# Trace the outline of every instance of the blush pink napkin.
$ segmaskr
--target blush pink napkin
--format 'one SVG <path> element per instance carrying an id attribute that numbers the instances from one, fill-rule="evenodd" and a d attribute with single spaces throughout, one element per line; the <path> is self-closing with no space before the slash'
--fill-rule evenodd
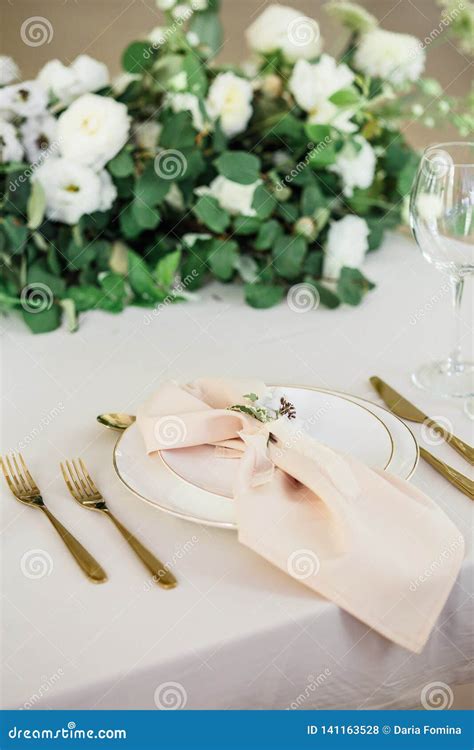
<path id="1" fill-rule="evenodd" d="M 407 482 L 385 472 L 373 470 L 350 456 L 340 454 L 318 442 L 284 417 L 265 424 L 226 407 L 244 403 L 244 394 L 251 392 L 263 397 L 268 390 L 263 382 L 252 380 L 200 379 L 187 386 L 166 382 L 138 411 L 137 421 L 148 453 L 166 449 L 211 444 L 243 451 L 235 491 L 239 541 L 319 594 L 332 601 L 389 639 L 414 652 L 422 650 L 455 581 L 464 555 L 464 542 L 459 530 L 432 500 Z M 268 440 L 270 431 L 277 443 Z"/>

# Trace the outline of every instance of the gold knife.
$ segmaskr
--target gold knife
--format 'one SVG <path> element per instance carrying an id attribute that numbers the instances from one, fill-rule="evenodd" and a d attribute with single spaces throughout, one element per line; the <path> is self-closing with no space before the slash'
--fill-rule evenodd
<path id="1" fill-rule="evenodd" d="M 420 452 L 420 456 L 446 479 L 474 502 L 474 482 L 447 464 L 436 457 L 421 446 L 419 446 Z"/>
<path id="2" fill-rule="evenodd" d="M 394 414 L 403 419 L 425 425 L 430 428 L 438 434 L 455 450 L 472 465 L 474 465 L 474 448 L 469 445 L 434 420 L 430 418 L 407 400 L 382 380 L 376 376 L 372 376 L 369 380 L 387 406 Z"/>

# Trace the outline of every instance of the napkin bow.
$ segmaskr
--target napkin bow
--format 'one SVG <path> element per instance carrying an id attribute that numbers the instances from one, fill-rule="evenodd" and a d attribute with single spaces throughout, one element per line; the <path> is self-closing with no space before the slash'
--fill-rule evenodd
<path id="1" fill-rule="evenodd" d="M 455 581 L 464 555 L 464 541 L 459 531 L 447 516 L 430 498 L 407 482 L 386 472 L 372 469 L 349 455 L 342 455 L 317 441 L 284 416 L 264 424 L 248 414 L 228 409 L 233 405 L 246 403 L 245 394 L 254 393 L 262 397 L 269 391 L 265 383 L 256 380 L 200 379 L 184 387 L 172 382 L 164 383 L 153 396 L 139 408 L 137 418 L 147 453 L 213 443 L 222 455 L 239 450 L 241 457 L 234 493 L 239 541 L 319 594 L 333 602 L 394 642 L 414 652 L 422 650 Z"/>

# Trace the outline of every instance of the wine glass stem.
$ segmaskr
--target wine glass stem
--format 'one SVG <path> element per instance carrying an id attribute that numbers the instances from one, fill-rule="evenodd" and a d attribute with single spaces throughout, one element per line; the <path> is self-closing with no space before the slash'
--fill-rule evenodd
<path id="1" fill-rule="evenodd" d="M 450 279 L 452 290 L 452 294 L 454 317 L 454 330 L 453 334 L 454 340 L 454 345 L 449 359 L 450 367 L 454 372 L 458 372 L 462 370 L 462 350 L 461 346 L 462 328 L 461 309 L 464 286 L 464 280 L 463 276 L 453 275 Z"/>

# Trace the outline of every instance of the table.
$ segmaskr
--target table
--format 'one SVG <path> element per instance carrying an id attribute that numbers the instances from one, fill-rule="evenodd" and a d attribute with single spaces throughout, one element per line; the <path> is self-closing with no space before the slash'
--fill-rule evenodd
<path id="1" fill-rule="evenodd" d="M 412 387 L 408 374 L 420 362 L 445 354 L 449 346 L 449 298 L 445 279 L 423 261 L 410 240 L 393 234 L 382 249 L 368 257 L 364 271 L 378 285 L 361 306 L 296 314 L 286 304 L 261 312 L 243 305 L 241 288 L 215 284 L 203 291 L 198 301 L 166 307 L 157 314 L 135 307 L 118 316 L 97 312 L 82 315 L 80 331 L 72 335 L 64 330 L 34 337 L 17 318 L 2 319 L 3 337 L 3 448 L 21 450 L 52 511 L 76 534 L 109 572 L 109 583 L 97 587 L 87 581 L 42 515 L 17 503 L 2 484 L 2 708 L 143 709 L 170 707 L 236 709 L 420 707 L 420 690 L 429 683 L 440 680 L 452 687 L 473 680 L 471 626 L 473 619 L 472 504 L 426 465 L 420 465 L 412 481 L 437 500 L 465 536 L 468 549 L 464 565 L 432 637 L 421 655 L 414 655 L 392 644 L 242 546 L 233 532 L 199 526 L 164 514 L 129 494 L 114 474 L 111 458 L 115 434 L 100 427 L 94 417 L 105 410 L 133 411 L 163 378 L 186 380 L 205 374 L 228 376 L 254 375 L 268 381 L 335 388 L 375 400 L 367 377 L 378 373 L 432 415 L 447 418 L 460 436 L 472 442 L 472 426 L 458 402 L 436 400 Z M 84 511 L 65 492 L 58 461 L 81 454 L 113 508 L 129 528 L 171 565 L 181 585 L 167 592 L 148 582 L 146 572 L 105 517 Z M 432 451 L 466 473 L 468 464 L 444 444 Z M 41 578 L 23 574 L 34 549 L 45 564 Z M 466 309 L 465 340 L 471 340 L 470 308 Z"/>

